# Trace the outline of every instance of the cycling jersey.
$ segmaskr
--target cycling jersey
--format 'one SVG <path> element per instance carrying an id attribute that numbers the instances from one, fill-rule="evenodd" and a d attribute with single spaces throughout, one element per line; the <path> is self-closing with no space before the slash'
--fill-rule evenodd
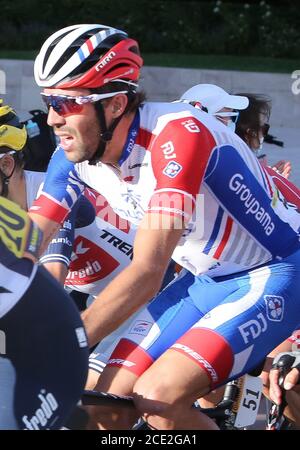
<path id="1" fill-rule="evenodd" d="M 136 230 L 136 227 L 128 222 L 120 219 L 108 205 L 106 200 L 100 194 L 90 189 L 85 189 L 84 194 L 94 206 L 96 217 L 90 225 L 82 227 L 76 228 L 75 233 L 75 239 L 68 274 L 64 284 L 71 288 L 94 295 L 98 295 L 114 277 L 130 263 L 133 255 L 133 242 Z"/>
<path id="2" fill-rule="evenodd" d="M 59 262 L 70 268 L 64 284 L 68 287 L 95 296 L 122 270 L 131 262 L 133 251 L 133 242 L 136 230 L 135 226 L 126 220 L 121 219 L 109 206 L 105 198 L 93 190 L 85 188 L 83 197 L 81 196 L 72 212 L 63 223 L 62 227 L 53 239 L 40 259 L 40 264 Z M 45 178 L 45 173 L 25 171 L 27 204 L 31 205 L 41 189 Z"/>
<path id="3" fill-rule="evenodd" d="M 207 273 L 211 276 L 217 276 L 236 273 L 293 253 L 300 247 L 299 234 L 300 216 L 293 204 L 285 201 L 285 197 L 277 188 L 268 172 L 262 167 L 244 142 L 216 119 L 188 105 L 163 103 L 147 103 L 139 109 L 129 131 L 127 140 L 120 161 L 120 172 L 110 165 L 99 163 L 95 166 L 89 165 L 87 161 L 75 165 L 67 160 L 62 149 L 58 148 L 50 162 L 43 192 L 30 210 L 58 222 L 62 221 L 86 185 L 91 187 L 103 195 L 115 212 L 123 219 L 138 225 L 145 212 L 175 215 L 186 218 L 186 229 L 173 254 L 174 260 L 196 275 Z"/>

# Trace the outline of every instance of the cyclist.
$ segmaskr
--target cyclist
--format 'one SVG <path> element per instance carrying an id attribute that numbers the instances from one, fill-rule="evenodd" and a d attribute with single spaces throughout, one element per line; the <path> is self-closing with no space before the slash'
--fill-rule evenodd
<path id="1" fill-rule="evenodd" d="M 151 302 L 118 345 L 102 375 L 97 388 L 115 393 L 134 393 L 138 414 L 143 413 L 151 426 L 158 428 L 213 428 L 214 424 L 206 417 L 191 408 L 193 401 L 218 386 L 249 371 L 278 343 L 287 337 L 299 322 L 296 295 L 299 285 L 299 214 L 293 206 L 285 203 L 269 175 L 265 173 L 247 145 L 219 121 L 189 105 L 177 103 L 142 103 L 143 97 L 136 90 L 142 60 L 139 55 L 137 43 L 120 30 L 101 25 L 74 25 L 58 31 L 46 40 L 35 62 L 35 80 L 44 89 L 42 96 L 49 108 L 48 122 L 61 139 L 60 147 L 51 160 L 42 193 L 31 209 L 31 215 L 48 237 L 56 230 L 86 184 L 100 192 L 119 215 L 139 225 L 134 244 L 133 261 L 101 293 L 83 315 L 90 345 L 100 340 L 157 293 L 171 254 L 186 270 Z M 126 417 L 122 416 L 113 425 L 120 428 Z"/>
<path id="2" fill-rule="evenodd" d="M 188 102 L 194 106 L 200 108 L 204 108 L 209 114 L 213 115 L 238 134 L 241 139 L 246 142 L 249 147 L 257 156 L 266 167 L 267 165 L 266 157 L 261 153 L 263 142 L 268 133 L 270 127 L 268 123 L 271 111 L 271 100 L 266 96 L 261 94 L 239 93 L 235 95 L 230 94 L 220 87 L 212 84 L 198 84 L 187 90 L 181 97 L 180 101 Z M 289 161 L 279 160 L 272 168 L 284 177 L 289 178 L 291 170 L 291 164 Z"/>
<path id="3" fill-rule="evenodd" d="M 0 429 L 59 429 L 66 421 L 80 397 L 86 380 L 88 355 L 86 336 L 78 312 L 64 291 L 45 269 L 34 264 L 35 257 L 40 240 L 40 231 L 32 225 L 26 213 L 14 203 L 0 196 L 0 385 Z M 8 152 L 17 141 L 21 145 L 25 138 L 25 131 L 21 129 L 18 137 L 12 137 L 10 125 L 0 125 L 1 137 L 5 136 Z M 2 191 L 4 186 L 1 178 L 0 185 Z M 68 376 L 72 370 L 72 379 Z"/>
<path id="4" fill-rule="evenodd" d="M 108 205 L 104 197 L 90 189 L 86 188 L 78 206 L 67 219 L 38 262 L 45 266 L 59 281 L 71 290 L 88 295 L 95 296 L 124 268 L 129 264 L 132 258 L 133 243 L 136 227 L 126 220 L 122 220 Z M 13 109 L 9 105 L 4 105 L 0 98 L 0 116 L 2 124 L 10 127 L 11 145 L 10 152 L 7 151 L 5 134 L 0 135 L 0 175 L 4 181 L 5 195 L 11 200 L 16 202 L 26 210 L 32 205 L 44 180 L 45 173 L 23 170 L 24 160 L 23 156 L 26 145 L 27 134 L 25 128 L 20 123 Z M 89 378 L 88 388 L 93 387 L 109 356 L 108 349 L 113 343 L 122 329 L 108 337 L 93 352 L 90 359 L 91 372 Z"/>
<path id="5" fill-rule="evenodd" d="M 249 105 L 249 100 L 247 96 L 241 95 L 231 95 L 219 86 L 211 84 L 199 84 L 190 88 L 182 94 L 180 101 L 187 102 L 198 108 L 203 109 L 209 114 L 214 116 L 235 132 L 237 122 L 238 122 L 240 111 L 245 110 Z"/>
<path id="6" fill-rule="evenodd" d="M 261 159 L 261 151 L 264 139 L 270 129 L 268 123 L 271 111 L 271 104 L 270 100 L 267 96 L 260 94 L 239 93 L 235 95 L 231 95 L 220 87 L 212 84 L 198 84 L 187 90 L 181 97 L 180 101 L 187 102 L 198 108 L 204 109 L 234 131 L 249 147 L 257 156 L 269 172 L 278 188 L 283 190 L 287 198 L 300 207 L 300 191 L 294 186 L 289 185 L 283 177 L 288 178 L 291 170 L 291 163 L 282 160 L 275 164 L 272 168 L 268 168 L 266 161 Z M 221 400 L 224 388 L 216 392 L 211 392 L 208 397 L 211 401 L 207 402 L 205 398 L 200 400 L 201 407 L 209 407 Z M 264 382 L 266 383 L 267 374 L 264 372 Z M 266 371 L 269 364 L 266 365 Z"/>

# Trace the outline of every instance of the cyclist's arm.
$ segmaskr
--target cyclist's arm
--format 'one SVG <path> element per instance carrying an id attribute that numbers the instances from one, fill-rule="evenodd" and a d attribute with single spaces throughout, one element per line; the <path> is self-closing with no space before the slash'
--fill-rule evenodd
<path id="1" fill-rule="evenodd" d="M 133 259 L 130 265 L 125 269 L 101 292 L 93 303 L 83 314 L 84 321 L 90 345 L 93 345 L 115 329 L 139 308 L 150 300 L 158 291 L 172 254 L 181 236 L 186 223 L 190 220 L 195 202 L 205 170 L 210 150 L 213 146 L 213 139 L 196 119 L 192 118 L 187 120 L 188 126 L 180 119 L 175 119 L 168 122 L 153 141 L 151 145 L 151 163 L 156 182 L 156 187 L 149 204 L 148 211 L 145 215 L 140 225 L 135 239 L 133 251 Z M 195 174 L 195 167 L 199 168 Z"/>
<path id="2" fill-rule="evenodd" d="M 134 244 L 133 259 L 130 265 L 126 268 L 100 293 L 92 304 L 87 310 L 83 312 L 82 316 L 88 337 L 90 346 L 94 345 L 115 329 L 131 315 L 142 305 L 148 302 L 158 291 L 161 285 L 163 277 L 174 249 L 182 234 L 182 219 L 177 217 L 166 216 L 158 214 L 146 214 L 139 228 Z M 164 218 L 169 221 L 169 229 L 163 229 L 162 225 L 159 229 L 149 229 L 149 221 L 158 223 Z"/>
<path id="3" fill-rule="evenodd" d="M 61 225 L 81 194 L 84 188 L 84 184 L 77 175 L 74 164 L 70 162 L 65 158 L 63 150 L 58 148 L 53 155 L 49 164 L 44 184 L 39 196 L 29 210 L 29 214 L 31 218 L 43 232 L 43 239 L 40 250 L 40 256 L 44 252 L 48 244 L 59 229 Z"/>

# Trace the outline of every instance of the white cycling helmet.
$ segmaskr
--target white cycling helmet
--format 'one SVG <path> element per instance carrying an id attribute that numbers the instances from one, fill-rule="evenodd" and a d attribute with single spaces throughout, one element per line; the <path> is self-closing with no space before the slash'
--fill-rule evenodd
<path id="1" fill-rule="evenodd" d="M 129 38 L 126 32 L 112 27 L 98 24 L 83 24 L 69 26 L 56 32 L 45 41 L 35 61 L 34 72 L 36 82 L 40 87 L 70 88 L 99 88 L 112 81 L 122 81 L 130 85 L 138 80 L 143 61 L 139 53 L 138 43 L 134 40 Z"/>
<path id="2" fill-rule="evenodd" d="M 249 104 L 248 98 L 244 96 L 234 95 L 229 94 L 225 90 L 218 86 L 211 84 L 198 84 L 189 89 L 181 96 L 180 100 L 190 102 L 199 102 L 201 106 L 206 108 L 208 113 L 214 115 L 219 111 L 224 108 L 230 108 L 236 110 L 242 110 L 247 108 Z"/>

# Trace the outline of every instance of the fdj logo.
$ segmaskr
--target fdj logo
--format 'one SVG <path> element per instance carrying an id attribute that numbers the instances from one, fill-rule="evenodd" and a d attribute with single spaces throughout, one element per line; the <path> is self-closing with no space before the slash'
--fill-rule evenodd
<path id="1" fill-rule="evenodd" d="M 283 318 L 284 310 L 284 298 L 280 296 L 269 295 L 265 295 L 264 298 L 266 305 L 267 314 L 267 318 L 271 321 L 281 322 Z"/>
<path id="2" fill-rule="evenodd" d="M 166 167 L 164 168 L 163 173 L 164 174 L 171 178 L 175 178 L 180 171 L 182 170 L 182 166 L 175 161 L 170 161 Z"/>
<path id="3" fill-rule="evenodd" d="M 182 124 L 189 132 L 194 133 L 199 133 L 201 131 L 197 124 L 191 119 L 188 120 L 182 123 Z"/>
<path id="4" fill-rule="evenodd" d="M 260 336 L 261 333 L 266 331 L 267 327 L 267 323 L 265 318 L 262 313 L 257 314 L 257 319 L 258 320 L 254 319 L 248 321 L 244 324 L 238 327 L 239 330 L 245 343 L 248 344 L 250 340 L 253 340 Z"/>

